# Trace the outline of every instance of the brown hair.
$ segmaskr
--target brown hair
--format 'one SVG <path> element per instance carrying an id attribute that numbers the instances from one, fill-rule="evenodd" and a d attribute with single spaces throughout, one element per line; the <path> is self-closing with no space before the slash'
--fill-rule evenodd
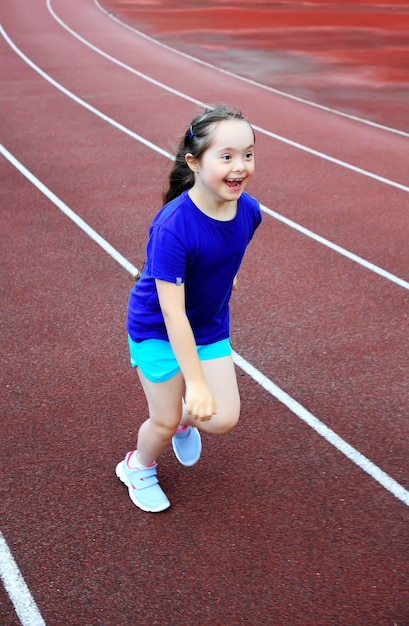
<path id="1" fill-rule="evenodd" d="M 169 202 L 178 196 L 184 191 L 190 189 L 194 184 L 194 174 L 187 164 L 185 158 L 188 153 L 192 154 L 195 159 L 199 159 L 210 145 L 212 138 L 212 132 L 214 125 L 227 120 L 233 119 L 247 121 L 238 109 L 229 109 L 225 104 L 220 104 L 213 108 L 209 108 L 195 117 L 189 127 L 181 138 L 175 158 L 175 163 L 170 173 L 168 181 L 169 183 L 168 188 L 163 195 L 163 200 L 165 204 Z"/>

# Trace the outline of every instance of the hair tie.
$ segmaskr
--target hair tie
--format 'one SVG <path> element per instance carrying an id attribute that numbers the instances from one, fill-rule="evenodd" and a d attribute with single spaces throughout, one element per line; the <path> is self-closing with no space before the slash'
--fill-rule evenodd
<path id="1" fill-rule="evenodd" d="M 194 134 L 192 127 L 192 126 L 191 124 L 189 128 L 188 137 L 189 139 L 193 139 L 195 135 Z"/>

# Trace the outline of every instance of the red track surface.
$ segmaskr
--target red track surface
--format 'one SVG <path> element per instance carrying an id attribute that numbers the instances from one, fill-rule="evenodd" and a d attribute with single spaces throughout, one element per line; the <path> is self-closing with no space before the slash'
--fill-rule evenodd
<path id="1" fill-rule="evenodd" d="M 1 159 L 2 327 L 1 531 L 46 624 L 78 626 L 141 624 L 148 625 L 409 626 L 408 491 L 409 295 L 408 136 L 337 115 L 270 92 L 171 52 L 119 25 L 88 0 L 52 0 L 53 17 L 44 0 L 7 0 L 2 7 L 4 78 L 0 99 L 3 147 L 9 152 Z M 168 450 L 160 461 L 160 479 L 173 505 L 166 514 L 148 515 L 134 508 L 114 473 L 115 463 L 134 445 L 138 426 L 145 415 L 145 401 L 127 358 L 124 316 L 130 283 L 127 272 L 15 167 L 20 163 L 136 267 L 143 261 L 147 226 L 158 207 L 169 160 L 123 131 L 127 129 L 169 152 L 198 106 L 191 99 L 203 102 L 225 101 L 239 105 L 257 127 L 257 175 L 251 191 L 267 207 L 343 249 L 337 251 L 267 214 L 246 258 L 232 306 L 234 350 L 306 409 L 286 406 L 239 368 L 243 418 L 234 432 L 222 438 L 205 437 L 203 457 L 193 469 L 181 468 Z M 309 412 L 375 465 L 371 476 L 301 419 Z M 0 586 L 1 626 L 19 624 L 7 592 Z M 17 47 L 34 65 L 95 110 L 86 109 L 44 79 L 11 46 Z M 127 66 L 119 66 L 83 44 L 57 22 L 55 16 L 86 40 Z M 95 114 L 96 109 L 123 126 L 119 129 Z M 357 256 L 355 260 L 339 253 L 345 250 Z M 130 67 L 157 82 L 128 71 Z"/>
<path id="2" fill-rule="evenodd" d="M 409 3 L 390 0 L 318 0 L 311 2 L 299 2 L 292 0 L 268 0 L 250 3 L 244 0 L 237 0 L 234 4 L 221 0 L 196 3 L 186 0 L 102 0 L 103 6 L 115 15 L 165 43 L 189 54 L 280 90 L 358 115 L 409 131 Z"/>

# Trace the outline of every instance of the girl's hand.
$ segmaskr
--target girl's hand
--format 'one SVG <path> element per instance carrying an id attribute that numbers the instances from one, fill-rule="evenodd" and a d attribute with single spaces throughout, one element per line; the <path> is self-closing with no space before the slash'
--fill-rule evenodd
<path id="1" fill-rule="evenodd" d="M 216 412 L 215 402 L 213 396 L 208 387 L 205 383 L 192 383 L 187 384 L 186 391 L 185 400 L 188 413 L 195 419 L 202 421 L 209 421 Z"/>

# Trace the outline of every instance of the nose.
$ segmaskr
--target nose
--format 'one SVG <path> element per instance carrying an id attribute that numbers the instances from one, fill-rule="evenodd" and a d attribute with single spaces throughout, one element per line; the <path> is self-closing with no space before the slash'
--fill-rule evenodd
<path id="1" fill-rule="evenodd" d="M 233 170 L 239 172 L 241 172 L 245 170 L 246 169 L 246 165 L 245 161 L 242 157 L 238 156 L 237 156 L 234 161 L 233 166 Z"/>

